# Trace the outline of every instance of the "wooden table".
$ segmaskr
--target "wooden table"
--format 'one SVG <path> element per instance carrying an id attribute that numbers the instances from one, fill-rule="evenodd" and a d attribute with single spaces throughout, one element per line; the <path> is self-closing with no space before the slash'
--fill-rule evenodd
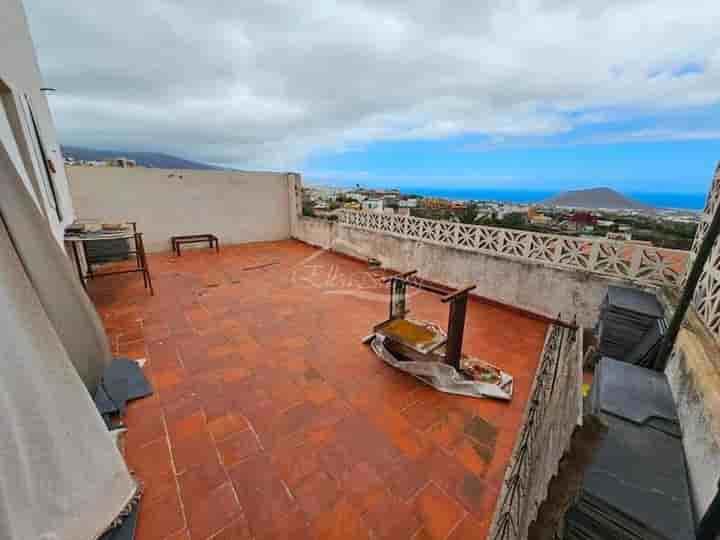
<path id="1" fill-rule="evenodd" d="M 75 233 L 66 233 L 64 240 L 72 245 L 72 249 L 80 280 L 84 288 L 87 289 L 86 281 L 95 278 L 128 273 L 143 273 L 145 289 L 149 289 L 151 296 L 154 292 L 149 268 L 144 247 L 142 233 L 136 231 L 134 224 L 133 227 L 117 231 L 106 231 Z M 88 259 L 85 247 L 85 242 L 115 240 L 126 239 L 134 242 L 135 249 L 128 252 L 135 255 L 136 264 L 134 268 L 123 270 L 100 272 L 93 271 L 92 264 Z M 79 249 L 82 249 L 87 266 L 87 273 L 83 272 Z"/>

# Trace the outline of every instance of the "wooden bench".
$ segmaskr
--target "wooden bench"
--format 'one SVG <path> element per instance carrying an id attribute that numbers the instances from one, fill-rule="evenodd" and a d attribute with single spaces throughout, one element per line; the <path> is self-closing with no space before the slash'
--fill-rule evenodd
<path id="1" fill-rule="evenodd" d="M 181 252 L 180 245 L 186 244 L 208 242 L 210 248 L 214 247 L 217 253 L 219 253 L 219 241 L 216 235 L 210 234 L 196 234 L 192 235 L 188 235 L 172 236 L 171 239 L 172 250 L 177 256 L 181 256 Z"/>

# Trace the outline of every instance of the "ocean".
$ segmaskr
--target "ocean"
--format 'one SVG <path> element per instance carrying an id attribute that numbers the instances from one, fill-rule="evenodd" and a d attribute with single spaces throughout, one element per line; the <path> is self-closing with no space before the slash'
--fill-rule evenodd
<path id="1" fill-rule="evenodd" d="M 504 190 L 480 189 L 459 189 L 435 187 L 408 187 L 402 186 L 402 193 L 422 195 L 428 197 L 440 197 L 455 200 L 486 200 L 521 203 L 533 203 L 542 201 L 558 194 L 558 191 Z M 629 197 L 658 208 L 689 210 L 700 210 L 704 208 L 706 195 L 702 193 L 668 193 L 659 192 L 655 193 L 624 193 Z"/>

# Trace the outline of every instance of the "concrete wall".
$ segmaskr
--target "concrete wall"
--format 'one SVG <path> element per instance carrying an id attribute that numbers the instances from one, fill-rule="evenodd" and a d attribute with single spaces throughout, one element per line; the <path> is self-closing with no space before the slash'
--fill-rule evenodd
<path id="1" fill-rule="evenodd" d="M 41 211 L 46 216 L 56 238 L 61 241 L 65 226 L 73 221 L 74 214 L 60 147 L 47 100 L 40 88 L 44 86 L 21 0 L 4 0 L 0 6 L 0 103 L 0 142 L 11 156 L 26 187 Z M 29 115 L 30 107 L 37 121 L 44 148 L 56 171 L 52 178 L 57 196 L 62 220 L 58 218 L 51 206 L 52 197 L 45 176 L 44 169 L 35 145 L 36 140 Z"/>
<path id="2" fill-rule="evenodd" d="M 699 517 L 704 513 L 718 489 L 718 481 L 720 477 L 720 347 L 704 326 L 695 312 L 691 310 L 686 321 L 685 326 L 680 332 L 675 349 L 666 369 L 666 373 L 675 399 L 682 430 L 684 447 L 688 468 L 694 505 Z"/>
<path id="3" fill-rule="evenodd" d="M 377 258 L 385 267 L 400 270 L 417 269 L 422 278 L 452 286 L 459 286 L 471 283 L 477 284 L 476 294 L 497 301 L 551 317 L 561 314 L 565 321 L 577 317 L 578 324 L 593 328 L 599 315 L 599 309 L 609 284 L 623 284 L 622 281 L 591 273 L 559 269 L 531 262 L 450 248 L 342 226 L 337 223 L 315 218 L 298 217 L 293 236 L 307 243 L 360 258 Z"/>
<path id="4" fill-rule="evenodd" d="M 291 182 L 288 174 L 282 173 L 169 170 L 141 168 L 86 167 L 68 167 L 72 195 L 78 219 L 98 219 L 104 221 L 136 221 L 149 251 L 166 251 L 170 249 L 169 238 L 174 235 L 201 233 L 212 233 L 219 237 L 221 245 L 284 239 L 290 237 L 291 224 L 289 186 Z"/>

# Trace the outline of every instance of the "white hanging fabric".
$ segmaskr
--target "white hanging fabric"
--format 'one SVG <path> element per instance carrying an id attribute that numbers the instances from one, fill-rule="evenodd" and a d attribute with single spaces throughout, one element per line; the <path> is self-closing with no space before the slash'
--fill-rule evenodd
<path id="1" fill-rule="evenodd" d="M 79 282 L 77 274 L 73 271 L 69 260 L 54 236 L 47 221 L 24 186 L 15 166 L 4 147 L 0 144 L 0 211 L 19 257 L 43 307 L 78 373 L 90 392 L 94 393 L 100 378 L 111 357 L 106 335 L 96 311 Z"/>
<path id="2" fill-rule="evenodd" d="M 8 230 L 8 217 L 3 211 L 0 222 L 0 388 L 0 540 L 95 540 L 110 526 L 135 498 L 138 489 L 111 437 L 70 357 L 69 352 L 49 316 L 46 305 L 54 300 L 49 294 L 43 302 L 13 243 L 16 239 Z M 22 201 L 22 182 L 4 149 L 0 144 L 0 200 L 11 192 L 11 201 Z M 53 282 L 52 276 L 62 271 L 62 260 L 52 264 L 55 256 L 48 243 L 41 243 L 33 257 L 45 258 L 47 265 L 34 271 L 47 274 L 44 278 L 47 289 L 66 287 L 63 276 Z M 64 302 L 55 306 L 57 317 L 65 313 L 68 319 L 77 321 L 71 310 L 83 310 L 86 306 Z M 20 226 L 30 229 L 28 238 L 41 237 L 51 231 L 32 230 L 44 224 L 29 218 Z M 71 343 L 83 343 L 83 337 L 74 341 L 68 325 L 65 330 Z M 75 332 L 94 332 L 93 327 L 75 327 Z M 92 337 L 84 343 L 91 343 L 97 337 Z M 5 210 L 6 204 L 0 204 L 0 210 Z"/>

